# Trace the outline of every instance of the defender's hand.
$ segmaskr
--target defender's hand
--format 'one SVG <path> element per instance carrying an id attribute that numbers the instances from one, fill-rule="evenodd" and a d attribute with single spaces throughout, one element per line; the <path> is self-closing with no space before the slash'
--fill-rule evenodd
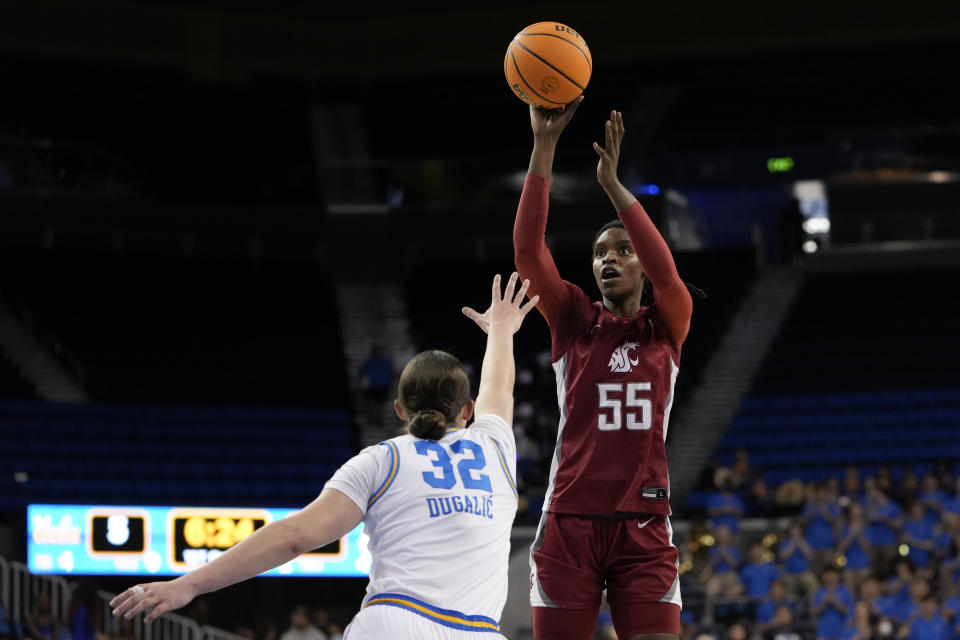
<path id="1" fill-rule="evenodd" d="M 473 321 L 487 334 L 492 327 L 501 327 L 509 331 L 512 336 L 519 329 L 525 317 L 536 305 L 539 301 L 539 295 L 535 296 L 525 304 L 521 306 L 530 284 L 530 280 L 524 280 L 519 289 L 515 290 L 519 274 L 513 272 L 507 284 L 506 289 L 501 295 L 500 286 L 501 278 L 499 274 L 494 276 L 492 288 L 492 298 L 490 307 L 482 314 L 469 307 L 463 307 L 462 312 Z"/>

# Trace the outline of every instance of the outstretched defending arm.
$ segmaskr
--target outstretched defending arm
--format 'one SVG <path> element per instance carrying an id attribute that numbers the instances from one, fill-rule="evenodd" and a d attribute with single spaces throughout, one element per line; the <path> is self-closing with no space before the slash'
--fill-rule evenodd
<path id="1" fill-rule="evenodd" d="M 617 172 L 621 142 L 625 131 L 621 113 L 614 110 L 605 124 L 605 148 L 594 142 L 593 147 L 600 158 L 597 170 L 598 180 L 616 209 L 646 276 L 652 284 L 657 304 L 671 335 L 678 345 L 682 344 L 688 334 L 692 312 L 692 297 L 680 277 L 668 246 L 636 198 L 618 179 Z"/>
<path id="2" fill-rule="evenodd" d="M 500 416 L 508 425 L 512 425 L 513 411 L 513 394 L 515 378 L 515 364 L 513 348 L 513 337 L 528 313 L 540 300 L 535 294 L 526 304 L 521 305 L 531 285 L 529 280 L 524 280 L 517 291 L 518 274 L 514 272 L 508 281 L 505 290 L 501 295 L 500 275 L 496 275 L 493 280 L 491 306 L 482 314 L 467 306 L 462 309 L 463 313 L 475 322 L 488 335 L 486 348 L 481 369 L 481 374 L 475 410 L 477 415 L 492 414 Z"/>
<path id="3" fill-rule="evenodd" d="M 114 616 L 130 618 L 141 612 L 148 612 L 144 620 L 147 624 L 164 613 L 184 606 L 197 596 L 253 577 L 291 560 L 301 554 L 338 539 L 356 527 L 363 518 L 363 513 L 352 500 L 338 490 L 326 488 L 317 499 L 298 512 L 261 528 L 211 562 L 172 581 L 147 583 L 127 589 L 111 601 Z"/>

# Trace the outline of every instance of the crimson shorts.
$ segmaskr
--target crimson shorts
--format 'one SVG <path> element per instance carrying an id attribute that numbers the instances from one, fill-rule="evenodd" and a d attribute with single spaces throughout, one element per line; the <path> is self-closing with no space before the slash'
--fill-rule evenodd
<path id="1" fill-rule="evenodd" d="M 539 639 L 579 637 L 573 628 L 577 626 L 571 616 L 550 610 L 580 610 L 585 630 L 588 619 L 592 633 L 604 589 L 619 637 L 626 638 L 639 633 L 680 633 L 679 617 L 681 602 L 678 575 L 678 550 L 672 543 L 672 528 L 666 515 L 645 515 L 627 518 L 591 518 L 572 515 L 546 513 L 541 521 L 531 552 L 531 604 L 534 608 L 534 636 Z"/>

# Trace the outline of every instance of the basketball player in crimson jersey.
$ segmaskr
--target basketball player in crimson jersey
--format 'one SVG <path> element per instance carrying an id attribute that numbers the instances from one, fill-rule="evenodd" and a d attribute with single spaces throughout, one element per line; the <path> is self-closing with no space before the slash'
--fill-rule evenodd
<path id="1" fill-rule="evenodd" d="M 678 638 L 680 605 L 677 564 L 678 552 L 672 541 L 665 441 L 682 345 L 690 325 L 692 298 L 679 276 L 668 247 L 639 203 L 616 177 L 624 126 L 620 112 L 612 112 L 606 124 L 605 146 L 593 143 L 599 158 L 597 177 L 618 212 L 618 220 L 603 226 L 593 242 L 593 272 L 603 300 L 594 303 L 583 290 L 561 278 L 545 242 L 550 179 L 556 143 L 583 97 L 561 110 L 530 110 L 534 147 L 514 227 L 515 260 L 520 275 L 533 283 L 530 293 L 540 295 L 539 309 L 549 324 L 561 417 L 542 518 L 531 551 L 531 596 L 535 637 L 539 640 L 577 640 L 591 638 L 605 588 L 616 631 L 621 640 L 672 640 Z M 646 281 L 652 286 L 655 303 L 647 307 L 641 303 Z"/>

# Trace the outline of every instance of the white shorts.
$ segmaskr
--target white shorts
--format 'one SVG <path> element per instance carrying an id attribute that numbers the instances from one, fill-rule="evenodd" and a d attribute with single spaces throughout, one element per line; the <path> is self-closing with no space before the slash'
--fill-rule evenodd
<path id="1" fill-rule="evenodd" d="M 445 626 L 406 609 L 390 606 L 369 606 L 361 610 L 353 619 L 344 632 L 343 640 L 506 640 L 503 635 L 492 631 L 477 632 L 457 629 Z"/>

